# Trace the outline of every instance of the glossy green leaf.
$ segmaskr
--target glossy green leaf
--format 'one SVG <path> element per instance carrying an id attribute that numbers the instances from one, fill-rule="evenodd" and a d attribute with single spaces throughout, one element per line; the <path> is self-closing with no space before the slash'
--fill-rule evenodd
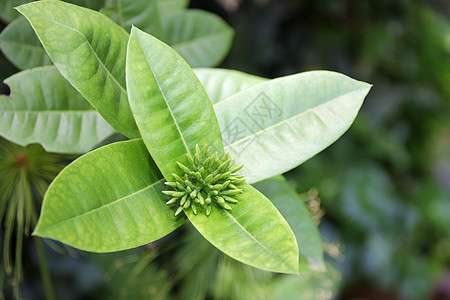
<path id="1" fill-rule="evenodd" d="M 198 68 L 193 70 L 202 84 L 212 103 L 215 104 L 225 98 L 252 86 L 269 80 L 262 77 L 247 74 L 239 71 L 215 68 Z"/>
<path id="2" fill-rule="evenodd" d="M 285 273 L 298 273 L 299 263 L 299 255 L 297 243 L 294 234 L 286 221 L 279 212 L 267 198 L 251 186 L 245 183 L 240 186 L 244 192 L 235 197 L 239 202 L 229 211 L 221 209 L 214 204 L 211 214 L 207 216 L 203 213 L 193 214 L 191 210 L 186 211 L 187 216 L 196 229 L 212 244 L 217 248 L 234 259 L 258 268 L 269 271 Z"/>
<path id="3" fill-rule="evenodd" d="M 131 30 L 132 25 L 142 29 L 142 30 L 159 38 L 163 38 L 163 30 L 160 16 L 158 8 L 156 4 L 156 0 L 116 0 L 113 6 L 107 7 L 101 11 L 104 13 L 121 26 L 127 31 Z"/>
<path id="4" fill-rule="evenodd" d="M 172 179 L 172 173 L 180 173 L 176 162 L 186 163 L 186 153 L 194 153 L 196 143 L 200 146 L 207 144 L 213 150 L 223 153 L 223 149 L 220 130 L 209 98 L 192 70 L 182 58 L 171 48 L 157 39 L 134 27 L 133 26 L 128 46 L 126 67 L 127 71 L 127 87 L 129 94 L 131 107 L 143 139 L 150 153 L 166 179 Z"/>
<path id="5" fill-rule="evenodd" d="M 244 168 L 240 171 L 247 176 L 249 183 L 256 182 L 285 172 L 295 167 L 324 149 L 336 140 L 349 128 L 356 116 L 371 85 L 350 78 L 338 73 L 327 71 L 312 71 L 271 80 L 256 85 L 229 97 L 213 105 L 221 128 L 225 150 L 237 156 L 237 163 L 244 163 Z"/>
<path id="6" fill-rule="evenodd" d="M 125 66 L 126 46 L 128 35 L 122 28 L 100 13 L 60 1 L 46 1 L 42 0 L 23 5 L 17 8 L 30 22 L 50 57 L 61 73 L 99 112 L 115 129 L 130 138 L 139 137 L 139 133 L 135 124 L 128 101 L 125 85 Z"/>
<path id="7" fill-rule="evenodd" d="M 86 153 L 115 132 L 114 130 L 92 107 L 60 74 L 53 65 L 20 72 L 4 80 L 11 90 L 11 96 L 0 96 L 0 135 L 22 146 L 32 143 L 39 143 L 48 151 L 62 153 Z"/>
<path id="8" fill-rule="evenodd" d="M 167 16 L 178 12 L 186 8 L 187 8 L 188 4 L 189 4 L 189 0 L 156 0 L 157 5 L 160 13 L 163 16 Z"/>
<path id="9" fill-rule="evenodd" d="M 308 270 L 315 271 L 324 270 L 323 250 L 321 237 L 317 227 L 313 220 L 309 211 L 300 197 L 292 188 L 283 176 L 279 175 L 254 184 L 254 187 L 264 194 L 282 214 L 295 234 L 299 250 L 299 257 L 300 273 Z"/>
<path id="10" fill-rule="evenodd" d="M 166 42 L 184 58 L 188 62 L 191 67 L 211 67 L 219 64 L 229 52 L 234 34 L 233 29 L 224 22 L 221 18 L 214 14 L 204 11 L 191 9 L 163 18 L 162 22 L 165 30 Z"/>
<path id="11" fill-rule="evenodd" d="M 21 17 L 10 23 L 0 34 L 0 48 L 6 57 L 18 68 L 22 70 L 45 65 L 51 64 L 51 61 L 27 20 L 25 18 Z"/>
<path id="12" fill-rule="evenodd" d="M 39 236 L 54 239 L 83 250 L 98 252 L 109 252 L 122 250 L 139 246 L 151 242 L 164 236 L 180 226 L 184 221 L 183 217 L 175 218 L 173 212 L 165 203 L 165 196 L 160 192 L 165 188 L 162 176 L 148 153 L 141 139 L 111 144 L 93 151 L 76 160 L 63 170 L 51 184 L 45 195 L 40 217 L 34 233 Z"/>

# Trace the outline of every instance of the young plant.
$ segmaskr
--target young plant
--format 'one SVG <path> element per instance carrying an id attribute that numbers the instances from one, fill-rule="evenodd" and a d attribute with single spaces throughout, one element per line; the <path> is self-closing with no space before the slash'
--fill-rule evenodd
<path id="1" fill-rule="evenodd" d="M 35 235 L 54 239 L 84 250 L 99 252 L 119 251 L 149 243 L 166 235 L 181 225 L 187 218 L 208 241 L 224 253 L 239 261 L 264 270 L 286 273 L 298 273 L 308 247 L 299 228 L 294 233 L 285 219 L 272 202 L 250 184 L 278 175 L 295 167 L 325 148 L 346 131 L 353 121 L 371 86 L 334 72 L 316 71 L 268 80 L 229 71 L 196 70 L 200 77 L 207 77 L 204 88 L 189 65 L 171 47 L 133 26 L 129 37 L 105 16 L 86 9 L 56 1 L 38 1 L 17 8 L 30 22 L 52 61 L 61 73 L 114 128 L 132 140 L 107 145 L 82 156 L 67 167 L 58 175 L 47 191 Z M 225 77 L 233 82 L 229 90 L 211 92 L 213 84 Z M 289 185 L 281 179 L 274 179 L 275 186 L 289 193 Z M 281 203 L 283 213 L 298 216 L 298 207 L 292 206 L 293 213 Z M 234 167 L 229 154 L 236 155 L 236 164 L 245 166 Z M 214 107 L 205 90 L 213 95 Z M 175 189 L 168 191 L 165 183 Z"/>

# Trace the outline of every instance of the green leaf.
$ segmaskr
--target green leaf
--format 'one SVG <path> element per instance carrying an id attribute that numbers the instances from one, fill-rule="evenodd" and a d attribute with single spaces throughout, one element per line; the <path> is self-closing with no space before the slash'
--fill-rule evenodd
<path id="1" fill-rule="evenodd" d="M 189 3 L 189 0 L 156 0 L 156 2 L 159 11 L 162 16 L 167 16 L 178 12 L 181 11 L 187 7 Z"/>
<path id="2" fill-rule="evenodd" d="M 129 92 L 130 102 L 135 118 L 144 141 L 151 155 L 167 180 L 172 180 L 172 173 L 180 173 L 176 161 L 187 164 L 186 153 L 194 153 L 196 143 L 200 146 L 206 144 L 223 155 L 223 148 L 220 130 L 209 98 L 195 75 L 183 59 L 171 48 L 157 39 L 133 27 L 130 37 L 127 54 L 127 87 Z"/>
<path id="3" fill-rule="evenodd" d="M 237 156 L 236 163 L 244 163 L 244 168 L 240 171 L 248 177 L 247 183 L 253 183 L 283 173 L 297 166 L 324 149 L 336 140 L 349 128 L 356 116 L 371 85 L 350 78 L 338 73 L 326 71 L 312 71 L 272 80 L 256 85 L 229 97 L 213 105 L 222 131 L 225 150 Z"/>
<path id="4" fill-rule="evenodd" d="M 219 64 L 224 58 L 230 50 L 234 33 L 233 29 L 224 22 L 221 18 L 214 14 L 204 11 L 191 9 L 191 10 L 181 12 L 162 19 L 163 26 L 165 30 L 166 42 L 184 58 L 188 62 L 191 67 L 211 67 Z"/>
<path id="5" fill-rule="evenodd" d="M 22 70 L 45 65 L 51 64 L 50 59 L 35 34 L 33 30 L 25 18 L 21 17 L 10 23 L 0 34 L 0 48 L 7 58 L 18 68 Z"/>
<path id="6" fill-rule="evenodd" d="M 246 264 L 268 271 L 287 273 L 298 273 L 299 261 L 299 255 L 297 243 L 294 234 L 285 220 L 280 213 L 267 198 L 251 186 L 245 183 L 240 186 L 244 192 L 234 197 L 240 202 L 230 211 L 222 210 L 214 203 L 210 217 L 200 212 L 195 216 L 191 210 L 186 211 L 187 216 L 196 229 L 214 246 L 231 257 Z"/>
<path id="7" fill-rule="evenodd" d="M 299 252 L 299 258 L 300 272 L 309 270 L 312 271 L 324 271 L 324 264 L 322 242 L 319 231 L 302 199 L 292 188 L 283 176 L 279 175 L 257 183 L 253 186 L 264 194 L 275 206 L 285 218 L 295 235 L 298 244 Z"/>
<path id="8" fill-rule="evenodd" d="M 278 276 L 271 280 L 266 288 L 268 288 L 269 299 L 279 300 L 290 299 L 326 300 L 335 299 L 340 290 L 343 275 L 330 263 L 326 263 L 326 271 L 322 272 L 306 273 L 295 276 L 296 275 Z"/>
<path id="9" fill-rule="evenodd" d="M 182 224 L 185 219 L 174 217 L 173 211 L 165 204 L 165 197 L 161 192 L 164 188 L 162 176 L 149 155 L 141 139 L 111 144 L 93 151 L 76 160 L 63 170 L 51 184 L 45 195 L 40 217 L 34 234 L 43 237 L 54 239 L 79 249 L 96 252 L 109 252 L 122 250 L 139 246 L 151 242 L 168 234 Z"/>
<path id="10" fill-rule="evenodd" d="M 0 1 L 0 18 L 3 22 L 7 23 L 11 22 L 17 18 L 21 16 L 20 15 L 14 8 L 15 7 L 25 3 L 30 2 L 30 0 L 4 0 Z"/>
<path id="11" fill-rule="evenodd" d="M 130 31 L 132 26 L 133 25 L 159 38 L 162 38 L 164 34 L 158 8 L 156 4 L 156 0 L 116 0 L 113 6 L 103 9 L 101 13 L 104 13 L 125 29 L 126 31 Z"/>
<path id="12" fill-rule="evenodd" d="M 212 103 L 215 104 L 225 98 L 252 86 L 269 80 L 262 77 L 247 74 L 239 71 L 215 68 L 196 68 L 194 71 L 207 93 Z"/>
<path id="13" fill-rule="evenodd" d="M 106 1 L 109 1 L 107 0 L 67 0 L 64 2 L 68 2 L 80 6 L 91 9 L 95 10 L 99 10 L 104 6 Z"/>
<path id="14" fill-rule="evenodd" d="M 126 46 L 128 35 L 122 28 L 100 13 L 60 1 L 36 1 L 17 8 L 30 22 L 50 57 L 61 73 L 98 111 L 115 129 L 130 138 L 139 137 L 139 133 L 135 124 L 128 101 L 125 85 L 125 68 Z"/>
<path id="15" fill-rule="evenodd" d="M 2 20 L 6 23 L 10 22 L 21 16 L 14 8 L 18 6 L 27 3 L 35 1 L 33 0 L 2 0 L 0 3 L 0 20 Z M 98 10 L 104 6 L 104 0 L 67 0 L 64 2 L 67 2 L 82 6 L 91 9 Z"/>
<path id="16" fill-rule="evenodd" d="M 20 72 L 4 80 L 11 90 L 10 97 L 0 96 L 0 135 L 22 146 L 32 143 L 39 143 L 48 151 L 62 153 L 86 153 L 115 132 L 111 127 L 91 106 L 60 74 L 53 65 Z"/>

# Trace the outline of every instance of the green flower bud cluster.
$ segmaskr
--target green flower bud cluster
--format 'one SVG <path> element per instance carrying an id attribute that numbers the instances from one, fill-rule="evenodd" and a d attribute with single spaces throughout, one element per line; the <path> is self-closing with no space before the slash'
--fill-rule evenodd
<path id="1" fill-rule="evenodd" d="M 175 213 L 176 216 L 182 211 L 190 208 L 195 215 L 199 208 L 204 208 L 207 216 L 211 215 L 212 203 L 216 203 L 218 207 L 228 210 L 232 209 L 229 203 L 237 203 L 235 196 L 243 192 L 238 186 L 247 179 L 242 175 L 237 175 L 233 174 L 241 169 L 243 165 L 233 167 L 235 157 L 231 158 L 228 152 L 223 157 L 219 157 L 218 153 L 207 156 L 208 148 L 206 144 L 201 150 L 197 144 L 194 156 L 187 154 L 188 167 L 179 162 L 177 162 L 179 168 L 184 175 L 172 174 L 175 181 L 164 183 L 175 190 L 170 191 L 163 191 L 163 193 L 172 197 L 166 204 L 170 205 L 176 203 L 178 207 Z"/>

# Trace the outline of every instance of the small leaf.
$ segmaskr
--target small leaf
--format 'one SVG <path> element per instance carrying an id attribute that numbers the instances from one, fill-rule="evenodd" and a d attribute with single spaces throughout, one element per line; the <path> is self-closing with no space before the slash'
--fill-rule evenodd
<path id="1" fill-rule="evenodd" d="M 32 28 L 28 22 L 24 17 L 20 17 L 9 24 L 0 34 L 0 48 L 7 58 L 18 68 L 22 70 L 45 65 L 51 64 L 51 60 L 46 53 L 39 40 L 36 36 Z"/>
<path id="2" fill-rule="evenodd" d="M 5 80 L 11 90 L 11 96 L 0 96 L 0 135 L 22 146 L 32 143 L 39 143 L 48 151 L 62 153 L 86 153 L 115 132 L 111 127 L 92 107 L 60 74 L 55 66 L 46 66 L 18 73 Z"/>
<path id="3" fill-rule="evenodd" d="M 187 7 L 189 3 L 189 0 L 156 0 L 156 2 L 159 11 L 162 16 L 167 16 L 178 12 L 181 11 Z"/>
<path id="4" fill-rule="evenodd" d="M 291 229 L 280 213 L 267 198 L 251 186 L 247 184 L 241 184 L 244 190 L 242 194 L 234 196 L 239 202 L 231 211 L 223 210 L 214 205 L 209 217 L 202 213 L 195 215 L 191 211 L 186 211 L 187 216 L 196 229 L 212 244 L 221 251 L 233 258 L 246 264 L 268 271 L 287 273 L 297 273 L 299 265 L 299 256 L 297 243 Z"/>
<path id="5" fill-rule="evenodd" d="M 17 8 L 30 22 L 46 51 L 63 76 L 81 93 L 116 130 L 130 138 L 139 137 L 139 132 L 134 121 L 128 101 L 125 86 L 125 66 L 126 46 L 128 35 L 122 28 L 100 13 L 60 1 L 48 1 L 42 0 L 23 5 Z"/>
<path id="6" fill-rule="evenodd" d="M 162 19 L 163 26 L 165 30 L 166 42 L 184 58 L 191 67 L 210 67 L 218 65 L 225 57 L 230 50 L 234 33 L 233 29 L 216 15 L 205 11 L 189 9 Z"/>
<path id="7" fill-rule="evenodd" d="M 213 105 L 221 128 L 225 150 L 236 156 L 236 164 L 245 163 L 241 172 L 247 176 L 247 183 L 253 183 L 283 173 L 299 165 L 327 147 L 340 137 L 350 126 L 355 118 L 371 85 L 350 78 L 338 73 L 326 71 L 312 71 L 271 80 L 258 84 L 231 96 Z"/>
<path id="8" fill-rule="evenodd" d="M 262 77 L 251 75 L 239 71 L 215 68 L 198 68 L 193 70 L 202 84 L 212 103 L 215 104 L 225 98 L 252 86 L 270 80 Z"/>
<path id="9" fill-rule="evenodd" d="M 93 151 L 77 159 L 62 171 L 51 184 L 45 196 L 40 218 L 34 233 L 39 236 L 54 239 L 79 249 L 96 252 L 109 252 L 127 249 L 149 243 L 164 236 L 174 230 L 184 222 L 184 217 L 175 218 L 173 212 L 165 203 L 168 198 L 161 193 L 164 188 L 164 180 L 148 153 L 141 139 L 111 144 Z"/>
<path id="10" fill-rule="evenodd" d="M 279 175 L 254 184 L 254 187 L 264 194 L 277 208 L 287 221 L 294 233 L 298 244 L 300 264 L 300 272 L 307 271 L 324 271 L 324 263 L 322 243 L 321 237 L 319 231 L 302 199 L 292 188 L 283 176 Z"/>
<path id="11" fill-rule="evenodd" d="M 213 150 L 223 154 L 223 149 L 220 131 L 210 100 L 193 72 L 182 58 L 171 48 L 157 39 L 134 27 L 131 32 L 127 55 L 127 86 L 130 98 L 130 102 L 135 118 L 144 141 L 152 157 L 167 180 L 172 180 L 172 173 L 181 173 L 177 163 L 188 164 L 186 154 L 194 155 L 196 144 L 208 144 Z"/>

